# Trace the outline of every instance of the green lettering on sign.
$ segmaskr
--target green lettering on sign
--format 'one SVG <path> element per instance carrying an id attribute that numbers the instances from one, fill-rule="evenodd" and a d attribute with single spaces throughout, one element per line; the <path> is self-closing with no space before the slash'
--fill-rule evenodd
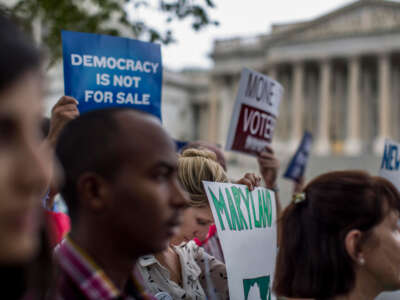
<path id="1" fill-rule="evenodd" d="M 239 217 L 239 221 L 242 229 L 244 229 L 248 230 L 248 227 L 245 219 L 243 215 L 243 213 L 241 209 L 241 197 L 239 191 L 241 190 L 238 188 L 233 186 L 231 189 L 235 202 L 237 210 Z"/>
<path id="2" fill-rule="evenodd" d="M 254 221 L 254 225 L 256 228 L 260 228 L 261 227 L 261 223 L 262 213 L 259 215 L 259 219 L 257 220 L 255 207 L 254 202 L 253 196 L 251 192 L 250 195 L 250 196 L 252 207 Z"/>
<path id="3" fill-rule="evenodd" d="M 244 279 L 243 278 L 244 299 L 247 300 L 249 297 L 250 291 L 252 287 L 256 288 L 258 292 L 260 298 L 258 299 L 265 300 L 270 300 L 271 298 L 270 280 L 270 276 L 263 276 L 263 277 Z"/>
<path id="4" fill-rule="evenodd" d="M 232 229 L 241 231 L 242 229 L 240 222 L 239 224 L 239 219 L 237 215 L 236 209 L 232 200 L 232 197 L 228 188 L 225 188 L 225 191 L 227 198 L 230 211 L 231 218 L 232 224 Z"/>
<path id="5" fill-rule="evenodd" d="M 265 228 L 266 226 L 266 217 L 264 213 L 263 202 L 263 196 L 264 196 L 261 190 L 257 190 L 259 191 L 257 193 L 258 197 L 259 213 L 260 223 L 262 223 L 262 227 Z"/>
<path id="6" fill-rule="evenodd" d="M 252 228 L 251 216 L 250 203 L 250 192 L 248 188 L 247 187 L 245 188 L 246 192 L 246 197 L 244 194 L 242 190 L 243 189 L 239 189 L 240 196 L 241 196 L 244 201 L 247 210 L 248 216 L 249 226 L 251 230 Z"/>
<path id="7" fill-rule="evenodd" d="M 232 225 L 225 202 L 221 189 L 219 189 L 219 201 L 216 197 L 210 188 L 208 188 L 210 194 L 213 201 L 214 206 L 217 213 L 221 228 L 222 232 L 225 228 L 221 214 L 221 212 L 223 213 L 228 223 L 229 229 L 232 230 Z"/>

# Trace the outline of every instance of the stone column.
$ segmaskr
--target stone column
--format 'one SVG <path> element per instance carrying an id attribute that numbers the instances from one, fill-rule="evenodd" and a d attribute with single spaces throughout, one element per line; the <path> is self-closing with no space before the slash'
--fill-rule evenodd
<path id="1" fill-rule="evenodd" d="M 231 77 L 224 77 L 221 81 L 219 87 L 219 107 L 217 119 L 217 128 L 215 128 L 215 131 L 218 132 L 217 143 L 221 145 L 221 146 L 225 148 L 226 141 L 231 119 L 232 113 L 231 103 L 235 102 L 232 95 L 234 87 L 232 86 L 232 82 Z"/>
<path id="2" fill-rule="evenodd" d="M 361 135 L 361 140 L 367 144 L 365 145 L 371 145 L 376 137 L 374 133 L 375 129 L 377 126 L 374 121 L 375 120 L 374 116 L 376 111 L 373 105 L 374 101 L 373 100 L 373 87 L 371 83 L 373 82 L 372 74 L 371 69 L 367 67 L 362 73 L 362 84 L 361 93 L 363 101 L 363 107 L 359 110 L 362 112 L 360 117 L 361 117 L 360 121 L 362 125 L 360 129 Z"/>
<path id="3" fill-rule="evenodd" d="M 211 142 L 216 143 L 217 141 L 218 123 L 217 125 L 218 103 L 218 96 L 219 86 L 218 82 L 215 77 L 211 77 L 209 92 L 209 113 L 208 134 L 208 140 Z"/>
<path id="4" fill-rule="evenodd" d="M 347 110 L 347 136 L 344 147 L 345 153 L 349 155 L 358 155 L 361 151 L 360 124 L 360 117 L 361 113 L 360 106 L 360 63 L 360 57 L 355 56 L 350 58 L 349 57 L 348 74 L 348 96 L 347 103 L 348 101 Z"/>
<path id="5" fill-rule="evenodd" d="M 378 154 L 382 153 L 385 138 L 389 137 L 390 133 L 389 127 L 390 121 L 389 107 L 390 105 L 391 74 L 390 59 L 390 53 L 383 53 L 378 56 L 378 88 L 379 92 L 378 101 L 378 107 L 379 111 L 378 116 L 379 117 L 378 124 L 378 135 L 374 143 L 374 152 Z"/>
<path id="6" fill-rule="evenodd" d="M 268 76 L 275 80 L 278 80 L 278 71 L 277 66 L 272 66 L 268 68 L 268 73 L 267 71 Z"/>
<path id="7" fill-rule="evenodd" d="M 399 66 L 397 65 L 392 65 L 391 74 L 392 72 L 391 89 L 391 106 L 392 108 L 390 113 L 391 117 L 391 122 L 392 126 L 390 127 L 391 131 L 391 135 L 393 139 L 398 140 L 400 137 L 400 123 L 398 117 L 398 115 L 400 111 L 400 104 L 397 100 L 396 102 L 395 99 L 400 99 L 400 86 L 396 83 L 400 82 L 400 73 Z"/>
<path id="8" fill-rule="evenodd" d="M 225 98 L 222 98 L 223 102 L 220 115 L 221 122 L 220 122 L 222 130 L 220 139 L 219 143 L 225 150 L 227 140 L 228 132 L 230 127 L 230 123 L 233 115 L 234 103 L 235 105 L 240 79 L 240 75 L 234 73 L 231 77 L 229 81 L 229 85 L 226 86 L 223 94 Z M 228 161 L 237 160 L 238 158 L 238 154 L 231 151 L 224 152 L 225 157 Z"/>
<path id="9" fill-rule="evenodd" d="M 283 144 L 282 138 L 279 133 L 280 133 L 279 130 L 278 126 L 276 126 L 272 142 L 272 147 L 276 153 L 280 153 L 288 149 L 287 148 L 285 144 L 284 142 Z M 278 65 L 272 65 L 268 68 L 267 72 L 268 76 L 273 79 L 277 81 L 278 81 L 278 71 L 279 73 Z M 279 115 L 277 121 L 278 122 L 284 122 L 288 121 L 282 119 L 283 113 L 282 111 L 284 107 L 282 102 L 285 99 L 281 99 L 281 103 L 279 109 Z"/>
<path id="10" fill-rule="evenodd" d="M 302 136 L 303 132 L 303 111 L 304 101 L 303 97 L 304 83 L 304 62 L 295 62 L 293 69 L 293 83 L 292 106 L 292 122 L 291 135 L 289 145 L 289 151 L 294 151 L 297 147 Z"/>
<path id="11" fill-rule="evenodd" d="M 328 60 L 323 60 L 320 65 L 320 89 L 319 112 L 319 124 L 317 134 L 317 138 L 315 146 L 315 150 L 316 154 L 321 155 L 329 155 L 331 148 L 329 137 L 330 115 L 331 89 L 331 83 L 332 71 L 331 62 Z"/>

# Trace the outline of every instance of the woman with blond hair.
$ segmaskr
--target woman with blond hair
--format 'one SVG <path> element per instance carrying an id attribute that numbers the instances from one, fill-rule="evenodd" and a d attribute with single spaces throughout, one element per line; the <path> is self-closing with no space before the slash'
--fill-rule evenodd
<path id="1" fill-rule="evenodd" d="M 216 155 L 212 152 L 206 150 L 192 149 L 186 149 L 178 160 L 178 176 L 179 180 L 190 199 L 188 206 L 183 215 L 183 220 L 179 231 L 171 240 L 167 249 L 161 253 L 142 257 L 138 264 L 138 271 L 148 292 L 161 299 L 229 299 L 226 270 L 224 264 L 208 254 L 194 242 L 192 238 L 204 239 L 207 235 L 209 226 L 214 223 L 212 213 L 201 181 L 228 182 L 228 178 L 222 166 L 216 160 Z M 260 182 L 258 176 L 247 174 L 245 180 L 250 182 L 250 189 Z"/>

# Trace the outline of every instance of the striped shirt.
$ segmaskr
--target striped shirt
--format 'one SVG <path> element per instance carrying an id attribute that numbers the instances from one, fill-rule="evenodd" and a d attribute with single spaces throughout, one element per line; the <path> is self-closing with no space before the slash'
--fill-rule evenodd
<path id="1" fill-rule="evenodd" d="M 55 255 L 56 261 L 59 267 L 59 273 L 55 300 L 67 300 L 71 299 L 82 300 L 148 300 L 155 299 L 142 293 L 141 287 L 136 282 L 132 274 L 132 279 L 128 281 L 127 285 L 124 291 L 120 291 L 112 282 L 98 265 L 77 245 L 70 239 L 70 238 L 66 238 L 55 250 Z"/>

